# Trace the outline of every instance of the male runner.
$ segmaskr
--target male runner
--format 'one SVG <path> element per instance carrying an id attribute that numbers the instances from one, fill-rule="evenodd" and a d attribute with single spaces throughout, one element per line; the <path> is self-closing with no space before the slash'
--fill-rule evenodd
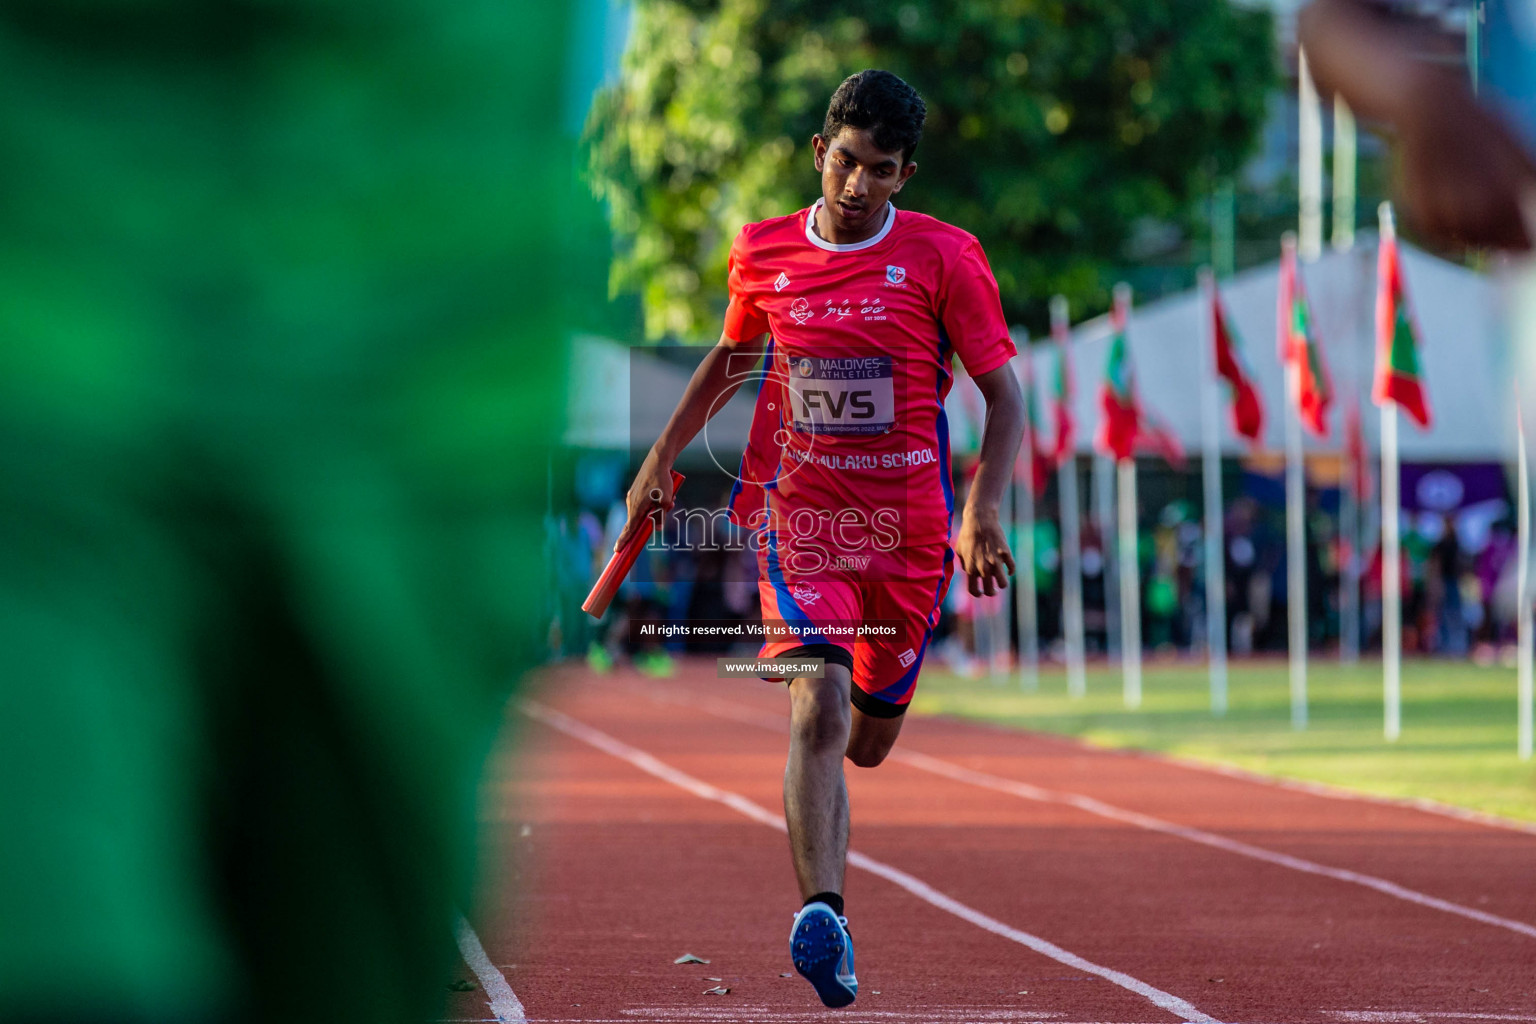
<path id="1" fill-rule="evenodd" d="M 630 519 L 621 540 L 654 508 L 672 506 L 670 471 L 677 455 L 749 375 L 759 383 L 758 409 L 730 511 L 737 520 L 759 528 L 760 587 L 766 626 L 794 629 L 766 641 L 761 655 L 824 657 L 825 676 L 790 678 L 791 734 L 783 799 L 792 857 L 804 903 L 791 934 L 791 958 L 827 1006 L 847 1006 L 858 992 L 842 897 L 849 813 L 841 759 L 867 768 L 880 764 L 896 740 L 957 555 L 973 594 L 994 594 L 1015 568 L 997 514 L 1023 430 L 1023 400 L 1008 361 L 1015 355 L 987 260 L 974 236 L 924 215 L 897 211 L 889 201 L 911 177 L 926 110 L 918 93 L 889 71 L 867 70 L 846 79 L 832 97 L 822 132 L 811 139 L 823 196 L 809 209 L 744 227 L 730 256 L 730 300 L 721 341 L 702 362 L 628 493 Z M 953 355 L 958 355 L 988 403 L 979 467 L 951 550 L 952 484 L 944 409 Z M 877 623 L 888 632 L 855 637 L 852 630 Z M 765 352 L 761 374 L 744 373 Z"/>

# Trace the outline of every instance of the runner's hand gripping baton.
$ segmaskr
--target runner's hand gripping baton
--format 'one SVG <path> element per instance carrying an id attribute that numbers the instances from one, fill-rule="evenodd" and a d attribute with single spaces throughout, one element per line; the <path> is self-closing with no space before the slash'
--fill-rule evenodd
<path id="1" fill-rule="evenodd" d="M 584 611 L 596 618 L 601 618 L 653 532 L 655 521 L 652 514 L 647 514 L 642 523 L 623 546 L 613 554 L 582 607 Z M 674 497 L 684 478 L 683 474 L 673 471 L 671 475 Z"/>

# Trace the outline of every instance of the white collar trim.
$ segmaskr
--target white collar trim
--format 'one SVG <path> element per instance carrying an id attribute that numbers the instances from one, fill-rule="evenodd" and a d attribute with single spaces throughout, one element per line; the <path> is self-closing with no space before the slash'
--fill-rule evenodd
<path id="1" fill-rule="evenodd" d="M 817 247 L 830 252 L 853 252 L 873 247 L 885 239 L 894 226 L 897 214 L 897 208 L 888 202 L 888 214 L 882 227 L 875 235 L 862 241 L 848 244 L 836 244 L 827 241 L 817 234 L 814 227 L 817 211 L 825 205 L 825 198 L 819 198 L 808 214 L 805 227 L 805 233 L 808 240 Z"/>

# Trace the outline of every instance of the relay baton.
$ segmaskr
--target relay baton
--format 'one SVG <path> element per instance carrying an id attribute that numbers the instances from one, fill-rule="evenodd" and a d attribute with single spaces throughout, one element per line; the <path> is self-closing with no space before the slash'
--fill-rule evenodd
<path id="1" fill-rule="evenodd" d="M 655 522 L 651 514 L 647 514 L 643 522 L 624 544 L 611 557 L 582 607 L 584 611 L 596 618 L 601 618 L 651 536 Z M 684 475 L 673 470 L 671 477 L 675 497 L 678 488 L 684 479 Z"/>

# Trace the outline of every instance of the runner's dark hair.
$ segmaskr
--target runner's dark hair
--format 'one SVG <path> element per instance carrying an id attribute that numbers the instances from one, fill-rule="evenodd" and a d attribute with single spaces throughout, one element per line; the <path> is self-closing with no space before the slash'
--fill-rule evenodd
<path id="1" fill-rule="evenodd" d="M 915 90 L 895 74 L 883 70 L 869 69 L 853 74 L 843 81 L 832 96 L 821 133 L 830 142 L 844 128 L 869 130 L 876 145 L 884 151 L 902 151 L 904 164 L 911 160 L 922 134 L 926 116 L 926 104 Z"/>

